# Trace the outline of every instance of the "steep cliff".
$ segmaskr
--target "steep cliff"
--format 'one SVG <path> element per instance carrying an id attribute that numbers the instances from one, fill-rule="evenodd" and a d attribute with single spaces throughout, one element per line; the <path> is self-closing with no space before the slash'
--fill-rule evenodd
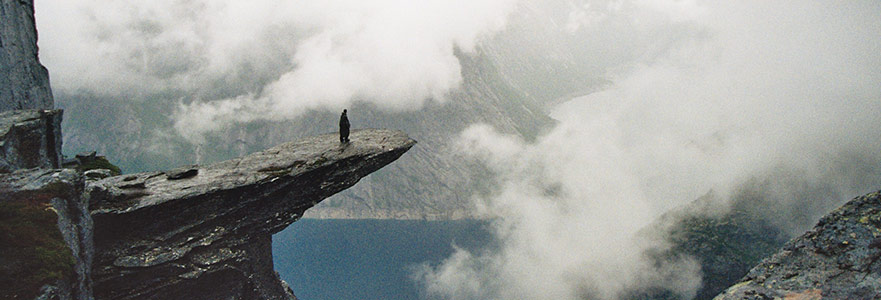
<path id="1" fill-rule="evenodd" d="M 40 62 L 38 57 L 37 34 L 35 25 L 33 0 L 0 0 L 0 112 L 12 110 L 31 109 L 53 109 L 53 96 L 50 88 L 48 71 Z"/>
<path id="2" fill-rule="evenodd" d="M 293 299 L 293 294 L 273 270 L 271 251 L 271 236 L 301 217 L 304 211 L 326 198 L 355 184 L 363 177 L 394 161 L 416 143 L 402 132 L 386 130 L 356 130 L 351 133 L 351 143 L 341 145 L 334 134 L 318 136 L 285 144 L 254 154 L 204 167 L 192 166 L 165 172 L 151 172 L 111 177 L 90 183 L 86 188 L 95 228 L 94 236 L 96 252 L 93 273 L 95 296 L 100 299 Z"/>
<path id="3" fill-rule="evenodd" d="M 87 204 L 81 197 L 84 185 L 83 176 L 72 170 L 27 169 L 0 175 L 0 263 L 0 299 L 47 299 L 74 299 L 85 300 L 92 299 L 90 273 L 93 254 L 91 235 L 92 224 Z"/>
<path id="4" fill-rule="evenodd" d="M 62 155 L 62 141 L 61 132 L 62 114 L 61 110 L 21 110 L 17 111 L 0 112 L 0 173 L 9 172 L 19 169 L 34 168 L 59 168 Z"/>
<path id="5" fill-rule="evenodd" d="M 788 242 L 779 252 L 765 259 L 737 283 L 715 298 L 716 299 L 854 299 L 881 299 L 881 226 L 881 192 L 875 192 L 854 199 L 822 218 L 814 228 L 803 235 Z"/>

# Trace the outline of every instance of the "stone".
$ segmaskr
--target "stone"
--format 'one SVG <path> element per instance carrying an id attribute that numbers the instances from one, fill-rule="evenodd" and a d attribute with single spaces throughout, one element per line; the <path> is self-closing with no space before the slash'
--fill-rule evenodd
<path id="1" fill-rule="evenodd" d="M 730 287 L 714 299 L 860 299 L 881 299 L 881 246 L 881 191 L 855 198 L 822 218 L 813 229 L 787 243 L 779 252 L 765 259 L 736 284 Z"/>
<path id="2" fill-rule="evenodd" d="M 92 218 L 82 195 L 84 185 L 83 178 L 73 170 L 26 169 L 0 175 L 0 228 L 4 233 L 0 238 L 0 261 L 4 262 L 0 270 L 0 298 L 7 299 L 41 298 L 46 299 L 92 299 L 91 266 L 94 250 L 92 239 Z M 50 282 L 40 286 L 41 280 Z"/>
<path id="3" fill-rule="evenodd" d="M 94 180 L 103 179 L 111 176 L 111 170 L 105 169 L 94 169 L 92 170 L 88 170 L 83 173 L 84 177 L 85 175 L 86 180 Z"/>
<path id="4" fill-rule="evenodd" d="M 96 254 L 93 270 L 95 298 L 104 299 L 296 299 L 293 293 L 272 268 L 271 236 L 299 219 L 306 210 L 326 198 L 354 185 L 363 177 L 396 160 L 416 143 L 401 131 L 369 129 L 352 131 L 350 144 L 340 144 L 336 134 L 322 135 L 280 145 L 264 151 L 202 167 L 185 167 L 180 170 L 198 170 L 198 174 L 184 179 L 171 178 L 164 172 L 150 172 L 111 177 L 88 183 L 85 192 L 89 201 L 95 229 L 94 235 Z"/>
<path id="5" fill-rule="evenodd" d="M 34 14 L 34 5 L 33 0 L 0 0 L 0 112 L 13 110 L 34 109 L 51 109 L 55 106 L 50 86 L 48 70 L 41 64 L 38 57 L 37 36 Z"/>
<path id="6" fill-rule="evenodd" d="M 62 160 L 61 152 L 62 142 L 61 130 L 62 110 L 17 110 L 15 111 L 0 112 L 0 173 L 9 172 L 20 169 L 33 168 L 59 168 Z"/>
<path id="7" fill-rule="evenodd" d="M 171 180 L 176 180 L 188 178 L 193 177 L 197 175 L 199 171 L 198 166 L 195 165 L 191 166 L 183 167 L 168 171 L 166 171 L 166 179 Z"/>

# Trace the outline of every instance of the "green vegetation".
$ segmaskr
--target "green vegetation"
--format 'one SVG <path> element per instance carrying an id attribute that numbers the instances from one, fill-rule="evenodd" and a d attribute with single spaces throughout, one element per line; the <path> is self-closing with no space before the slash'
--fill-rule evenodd
<path id="1" fill-rule="evenodd" d="M 702 275 L 701 287 L 693 299 L 710 299 L 736 282 L 763 259 L 777 251 L 788 239 L 782 232 L 754 213 L 743 209 L 736 208 L 726 215 L 716 217 L 696 215 L 686 216 L 676 221 L 670 232 L 670 239 L 673 247 L 667 251 L 650 254 L 659 262 L 686 255 L 696 258 L 700 262 Z M 629 299 L 679 299 L 680 297 L 671 291 L 662 289 L 635 292 Z"/>
<path id="2" fill-rule="evenodd" d="M 57 227 L 57 216 L 50 203 L 52 193 L 30 193 L 0 201 L 0 259 L 3 263 L 0 267 L 0 299 L 32 299 L 36 297 L 42 285 L 61 279 L 72 278 L 75 261 L 70 249 L 64 241 Z"/>
<path id="3" fill-rule="evenodd" d="M 98 169 L 107 169 L 111 171 L 111 175 L 114 176 L 122 174 L 121 169 L 117 166 L 109 162 L 106 158 L 102 156 L 98 156 L 93 160 L 77 167 L 78 172 L 84 172 L 89 170 Z"/>

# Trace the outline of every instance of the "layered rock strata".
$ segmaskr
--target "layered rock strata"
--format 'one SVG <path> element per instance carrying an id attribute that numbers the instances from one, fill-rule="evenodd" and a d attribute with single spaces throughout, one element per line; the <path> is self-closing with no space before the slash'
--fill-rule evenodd
<path id="1" fill-rule="evenodd" d="M 62 110 L 20 110 L 14 111 L 0 112 L 0 174 L 20 169 L 35 168 L 60 168 L 62 156 L 61 150 L 62 142 L 61 130 Z"/>
<path id="2" fill-rule="evenodd" d="M 416 143 L 402 132 L 386 130 L 358 130 L 351 134 L 351 143 L 341 144 L 335 134 L 318 136 L 285 144 L 254 154 L 204 167 L 192 166 L 166 172 L 152 172 L 106 178 L 89 184 L 86 191 L 94 220 L 96 257 L 93 272 L 95 297 L 101 299 L 295 299 L 292 292 L 273 270 L 271 251 L 271 235 L 283 229 L 301 217 L 304 211 L 326 198 L 353 185 L 363 177 L 394 161 Z"/>
<path id="3" fill-rule="evenodd" d="M 764 260 L 750 271 L 742 280 L 719 295 L 714 299 L 881 299 L 881 192 L 875 192 L 854 199 L 822 218 L 814 228 L 803 235 L 788 242 L 781 251 Z"/>
<path id="4" fill-rule="evenodd" d="M 0 112 L 12 110 L 33 109 L 53 109 L 54 103 L 50 87 L 48 70 L 40 63 L 38 56 L 37 33 L 35 24 L 33 0 L 0 0 Z"/>

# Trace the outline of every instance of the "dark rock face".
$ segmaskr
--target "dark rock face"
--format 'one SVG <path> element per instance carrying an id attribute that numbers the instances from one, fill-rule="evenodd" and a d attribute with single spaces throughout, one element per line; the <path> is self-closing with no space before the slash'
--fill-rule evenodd
<path id="1" fill-rule="evenodd" d="M 160 171 L 112 177 L 89 183 L 87 192 L 95 225 L 96 257 L 93 272 L 95 297 L 101 299 L 295 299 L 292 292 L 273 270 L 271 251 L 271 235 L 283 229 L 301 217 L 304 211 L 326 198 L 355 184 L 363 177 L 394 161 L 416 143 L 402 132 L 386 130 L 361 130 L 352 132 L 350 144 L 341 144 L 335 134 L 323 135 L 285 144 L 254 154 L 204 167 L 189 167 L 167 174 Z"/>
<path id="2" fill-rule="evenodd" d="M 92 299 L 90 274 L 93 255 L 92 236 L 92 222 L 86 203 L 81 197 L 84 185 L 82 176 L 72 170 L 28 169 L 0 175 L 0 232 L 4 233 L 0 238 L 0 259 L 3 263 L 0 269 L 0 299 L 24 299 L 37 297 L 41 299 Z"/>
<path id="3" fill-rule="evenodd" d="M 0 113 L 0 173 L 10 172 L 18 169 L 35 168 L 60 168 L 62 139 L 61 134 L 62 110 L 18 110 Z"/>
<path id="4" fill-rule="evenodd" d="M 881 230 L 881 192 L 875 192 L 852 200 L 821 219 L 814 228 L 801 236 L 788 242 L 781 251 L 764 260 L 750 271 L 740 282 L 729 288 L 714 299 L 818 299 L 822 298 L 837 299 L 881 299 Z"/>
<path id="5" fill-rule="evenodd" d="M 48 71 L 38 60 L 37 34 L 35 25 L 33 0 L 0 0 L 0 112 L 12 110 L 33 109 L 52 109 L 55 105 L 50 87 Z"/>

